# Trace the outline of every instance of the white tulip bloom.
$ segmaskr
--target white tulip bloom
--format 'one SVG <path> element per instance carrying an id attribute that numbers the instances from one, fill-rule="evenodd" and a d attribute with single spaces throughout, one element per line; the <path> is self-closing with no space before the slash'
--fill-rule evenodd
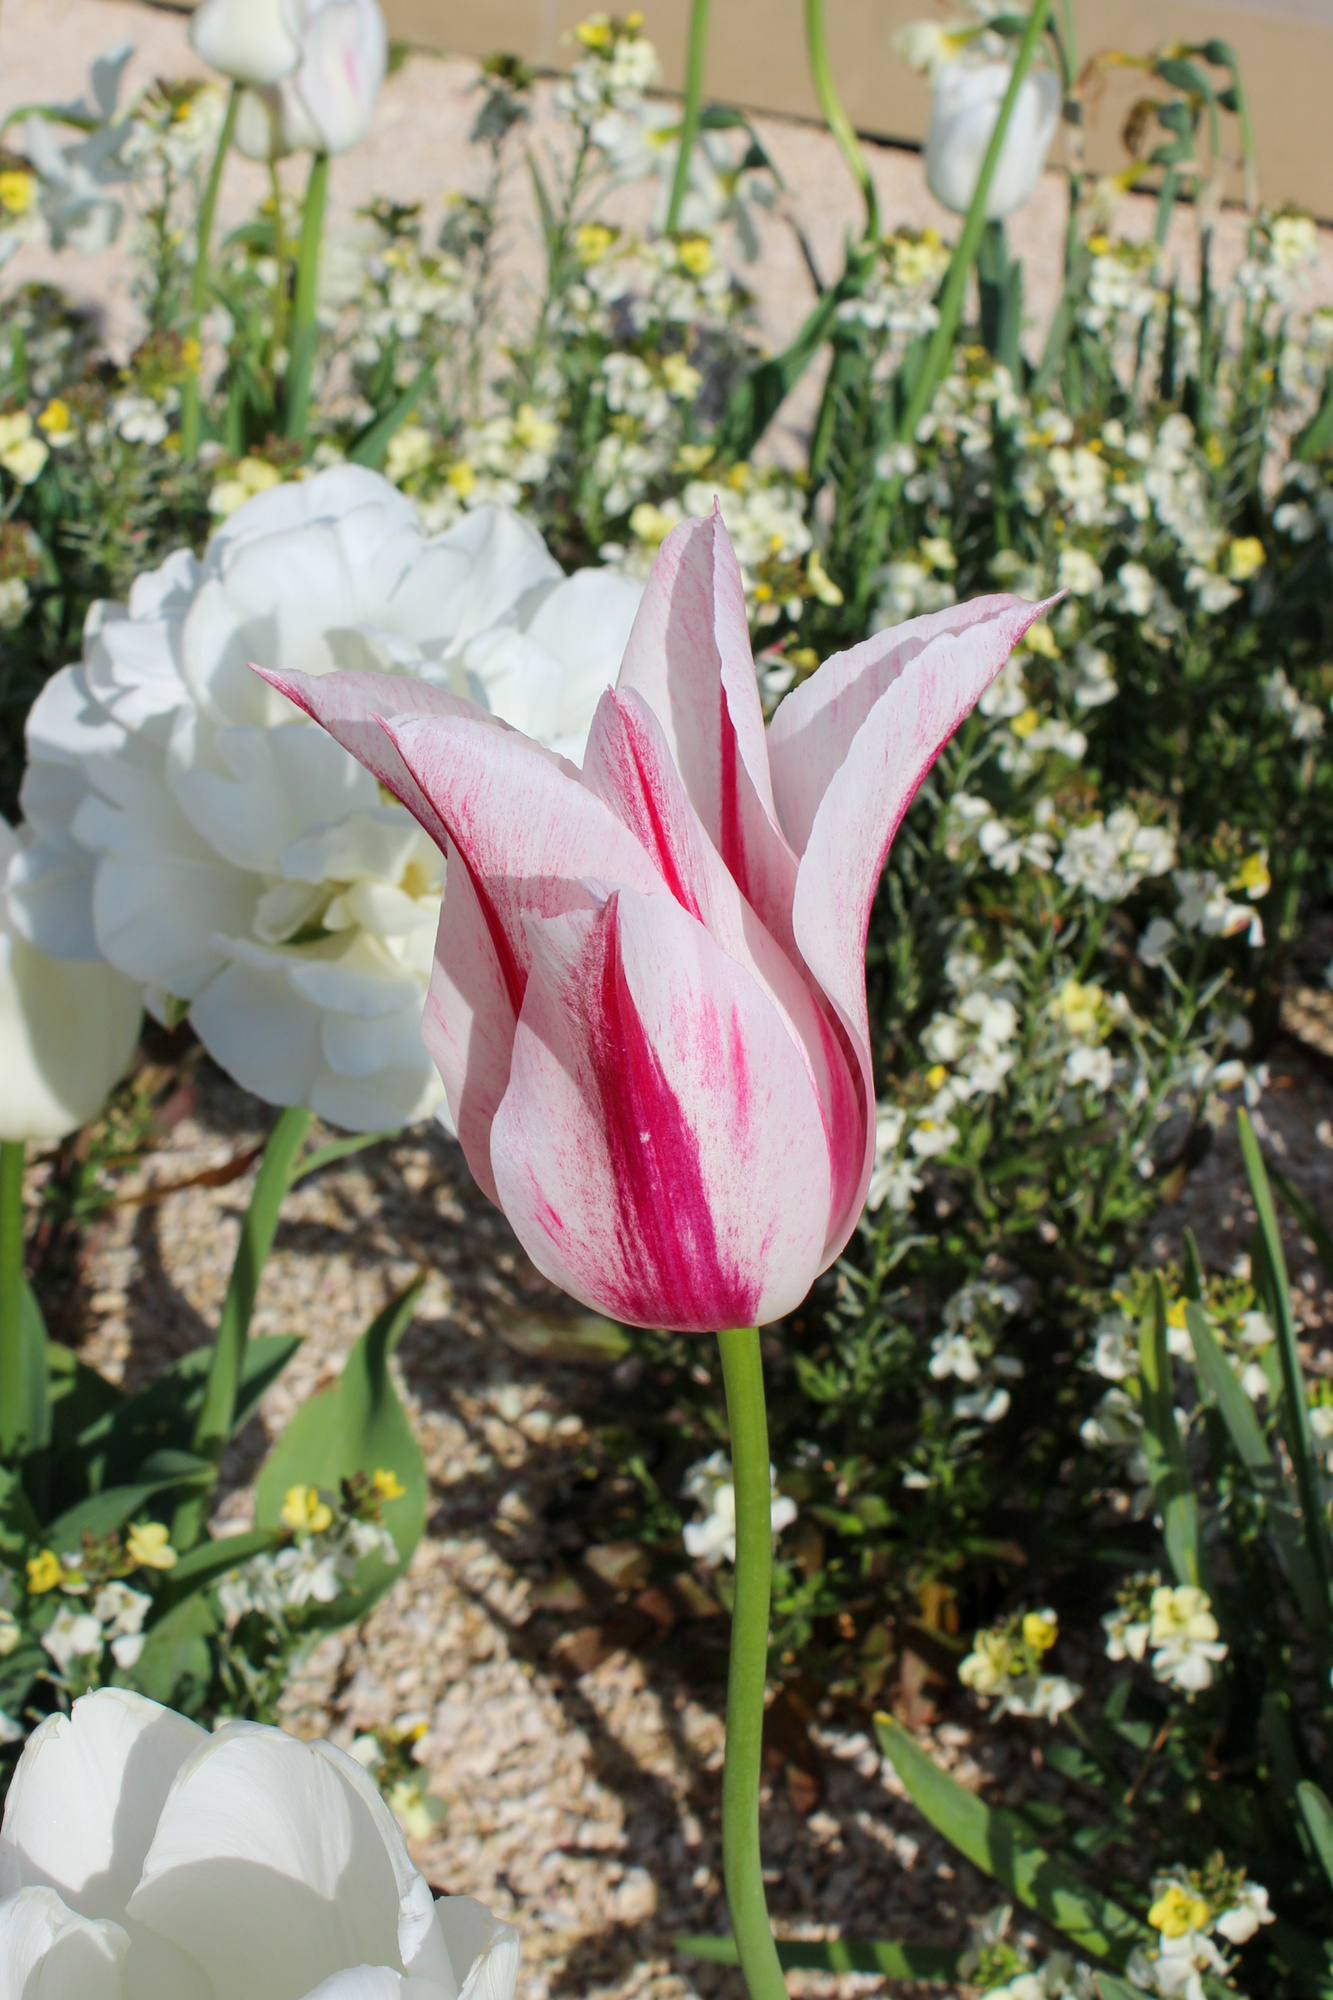
<path id="1" fill-rule="evenodd" d="M 283 0 L 284 14 L 299 47 L 299 64 L 292 73 L 277 72 L 281 80 L 255 78 L 269 88 L 248 90 L 240 102 L 235 138 L 238 149 L 250 157 L 266 161 L 300 149 L 337 154 L 358 144 L 369 131 L 378 94 L 387 72 L 388 34 L 378 0 Z"/>
<path id="2" fill-rule="evenodd" d="M 607 569 L 564 577 L 533 527 L 506 509 L 478 508 L 438 538 L 425 535 L 410 501 L 376 473 L 346 465 L 260 494 L 228 516 L 198 560 L 186 549 L 135 581 L 128 605 L 98 605 L 86 628 L 83 661 L 49 681 L 30 714 L 23 805 L 38 838 L 9 868 L 14 923 L 28 941 L 63 958 L 103 957 L 144 987 L 158 1019 L 189 1018 L 211 1054 L 244 1086 L 274 1104 L 303 1104 L 342 1127 L 374 1131 L 422 1119 L 443 1106 L 443 1088 L 419 1037 L 442 891 L 442 860 L 434 844 L 348 753 L 250 670 L 249 662 L 315 674 L 350 667 L 402 674 L 469 696 L 511 724 L 577 759 L 601 691 L 615 678 L 643 586 Z"/>
<path id="3" fill-rule="evenodd" d="M 179 1715 L 125 1689 L 92 1692 L 42 1724 L 25 1745 L 6 1803 L 0 1851 L 0 1991 L 57 2000 L 439 2000 L 512 2000 L 519 1961 L 519 1935 L 471 1897 L 433 1898 L 375 1784 L 352 1758 L 325 1742 L 304 1743 L 275 1729 L 234 1721 L 211 1735 Z"/>
<path id="4" fill-rule="evenodd" d="M 300 60 L 301 50 L 292 19 L 291 0 L 203 0 L 191 17 L 188 33 L 193 48 L 211 66 L 232 79 L 249 85 L 270 85 L 292 72 Z"/>
<path id="5" fill-rule="evenodd" d="M 960 59 L 942 64 L 934 74 L 934 94 L 925 150 L 926 180 L 931 191 L 940 202 L 955 213 L 966 214 L 975 192 L 984 158 L 1012 72 L 1008 62 Z M 988 220 L 1009 216 L 1028 200 L 1042 171 L 1059 121 L 1061 106 L 1060 83 L 1051 71 L 1037 68 L 1025 76 L 1011 117 L 985 205 Z"/>
<path id="6" fill-rule="evenodd" d="M 4 886 L 6 868 L 24 853 L 24 841 L 0 817 L 0 1140 L 26 1142 L 59 1140 L 94 1117 L 127 1066 L 138 1039 L 142 1008 L 138 985 L 104 962 L 69 962 L 36 949 L 15 931 Z M 59 909 L 59 889 L 53 884 L 52 908 Z"/>

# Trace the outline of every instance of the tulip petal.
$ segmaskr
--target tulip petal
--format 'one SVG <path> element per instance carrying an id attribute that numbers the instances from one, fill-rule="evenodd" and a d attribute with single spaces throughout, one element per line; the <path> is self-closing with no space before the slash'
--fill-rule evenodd
<path id="1" fill-rule="evenodd" d="M 761 989 L 672 898 L 620 889 L 600 907 L 529 923 L 531 973 L 515 1037 L 510 1083 L 491 1130 L 491 1154 L 501 1205 L 538 1269 L 585 1303 L 633 1323 L 693 1332 L 770 1320 L 793 1308 L 804 1296 L 823 1255 L 830 1186 L 829 1162 L 817 1099 L 803 1058 L 779 1013 Z"/>
<path id="2" fill-rule="evenodd" d="M 628 886 L 651 894 L 663 886 L 652 860 L 609 808 L 530 740 L 488 722 L 443 716 L 427 718 L 396 717 L 383 724 L 416 784 L 447 831 L 451 854 L 456 851 L 468 870 L 515 1007 L 521 1003 L 530 955 L 524 916 L 544 917 L 589 904 L 588 880 Z"/>
<path id="3" fill-rule="evenodd" d="M 53 1714 L 30 1737 L 9 1790 L 0 1837 L 0 1890 L 42 1885 L 53 1887 L 82 1916 L 119 1919 L 138 1880 L 162 1808 L 180 1767 L 208 1737 L 204 1731 L 176 1713 L 125 1689 L 104 1689 L 77 1699 L 69 1716 Z"/>
<path id="4" fill-rule="evenodd" d="M 447 832 L 431 804 L 413 780 L 382 723 L 385 718 L 418 714 L 470 717 L 485 722 L 485 713 L 465 698 L 416 678 L 365 671 L 335 672 L 318 675 L 272 670 L 256 663 L 252 670 L 318 723 L 412 812 L 443 852 L 447 844 Z M 493 727 L 505 726 L 490 718 Z"/>
<path id="5" fill-rule="evenodd" d="M 458 2000 L 455 1991 L 432 1980 L 417 1979 L 386 1967 L 361 1966 L 339 1972 L 321 1983 L 303 2000 Z"/>
<path id="6" fill-rule="evenodd" d="M 650 855 L 678 904 L 699 919 L 725 953 L 752 974 L 777 1008 L 806 1059 L 821 1107 L 833 1186 L 831 1228 L 841 1228 L 846 1207 L 857 1197 L 867 1118 L 858 1065 L 849 1066 L 841 1034 L 826 1016 L 809 985 L 742 895 L 689 800 L 657 718 L 638 693 L 608 691 L 595 714 L 583 770 L 583 782 L 607 802 Z"/>
<path id="7" fill-rule="evenodd" d="M 124 2000 L 120 1968 L 129 1942 L 123 1929 L 107 1921 L 90 1921 L 69 1910 L 53 1889 L 28 1887 L 0 1900 L 0 1992 L 13 2000 Z"/>
<path id="8" fill-rule="evenodd" d="M 787 835 L 798 854 L 804 851 L 819 803 L 850 749 L 853 738 L 880 697 L 934 639 L 960 634 L 979 625 L 988 627 L 1006 659 L 1014 644 L 1013 621 L 1027 614 L 1029 623 L 1049 608 L 1046 604 L 1035 607 L 1007 593 L 968 600 L 875 634 L 861 644 L 827 659 L 812 676 L 783 699 L 768 729 L 768 749 L 778 813 Z"/>
<path id="9" fill-rule="evenodd" d="M 473 1176 L 488 1198 L 499 1205 L 490 1158 L 490 1134 L 493 1117 L 507 1087 L 517 1012 L 474 881 L 462 860 L 453 853 L 447 871 L 434 962 L 421 1027 L 422 1040 L 441 1077 L 458 1139 Z"/>
<path id="10" fill-rule="evenodd" d="M 434 1923 L 428 1887 L 410 1862 L 402 1836 L 372 1782 L 354 1761 L 324 1742 L 307 1744 L 273 1729 L 232 1723 L 206 1741 L 182 1770 L 164 1808 L 128 1911 L 131 1917 L 187 1950 L 207 1972 L 215 2000 L 296 2000 L 336 1973 L 367 1965 L 401 1970 L 406 1956 L 418 1954 Z"/>
<path id="11" fill-rule="evenodd" d="M 435 1904 L 436 1923 L 447 1952 L 458 2000 L 513 2000 L 520 1960 L 520 1941 L 517 1929 L 497 1918 L 484 1904 L 470 1896 L 439 1897 Z"/>
<path id="12" fill-rule="evenodd" d="M 816 811 L 800 864 L 793 915 L 795 939 L 810 971 L 836 1009 L 860 1060 L 869 1103 L 874 1101 L 865 982 L 865 951 L 871 904 L 890 844 L 919 786 L 945 744 L 1001 670 L 1014 645 L 1046 607 L 1012 599 L 1012 607 L 996 620 L 935 638 L 889 683 L 855 734 Z M 858 1197 L 841 1238 L 830 1245 L 830 1263 L 850 1234 L 872 1169 L 873 1125 L 867 1132 Z"/>
<path id="13" fill-rule="evenodd" d="M 719 513 L 708 521 L 684 521 L 666 538 L 650 576 L 617 682 L 617 691 L 638 693 L 657 717 L 689 797 L 733 877 L 767 927 L 784 942 L 789 935 L 796 862 L 777 821 L 739 566 Z"/>

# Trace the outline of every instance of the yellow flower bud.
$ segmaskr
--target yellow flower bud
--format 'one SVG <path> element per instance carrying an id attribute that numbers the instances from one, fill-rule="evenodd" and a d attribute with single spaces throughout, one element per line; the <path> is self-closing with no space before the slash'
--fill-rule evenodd
<path id="1" fill-rule="evenodd" d="M 402 1497 L 407 1490 L 392 1470 L 378 1468 L 372 1475 L 371 1485 L 376 1497 L 383 1502 L 390 1502 Z"/>
<path id="2" fill-rule="evenodd" d="M 294 1531 L 322 1532 L 331 1525 L 333 1518 L 332 1510 L 321 1498 L 317 1486 L 294 1485 L 287 1491 L 279 1518 L 285 1526 Z"/>

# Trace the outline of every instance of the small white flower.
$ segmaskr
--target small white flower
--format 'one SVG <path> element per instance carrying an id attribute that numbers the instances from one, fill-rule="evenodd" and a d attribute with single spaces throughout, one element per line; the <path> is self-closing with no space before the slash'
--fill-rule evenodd
<path id="1" fill-rule="evenodd" d="M 953 1377 L 963 1382 L 975 1382 L 980 1376 L 980 1364 L 972 1345 L 966 1334 L 959 1332 L 944 1332 L 934 1337 L 928 1371 L 937 1380 Z"/>
<path id="2" fill-rule="evenodd" d="M 1260 1927 L 1275 1921 L 1275 1914 L 1268 1908 L 1268 1892 L 1262 1885 L 1247 1880 L 1242 1883 L 1236 1902 L 1219 1915 L 1214 1926 L 1215 1930 L 1231 1944 L 1242 1945 L 1255 1935 Z"/>
<path id="3" fill-rule="evenodd" d="M 1229 1649 L 1221 1639 L 1208 1594 L 1192 1584 L 1174 1587 L 1160 1586 L 1152 1592 L 1148 1643 L 1153 1647 L 1152 1667 L 1155 1678 L 1192 1693 L 1204 1690 L 1213 1683 L 1213 1666 L 1225 1658 Z"/>
<path id="4" fill-rule="evenodd" d="M 688 1470 L 681 1492 L 706 1510 L 703 1519 L 687 1523 L 683 1530 L 684 1547 L 691 1558 L 713 1568 L 723 1561 L 734 1564 L 736 1557 L 736 1506 L 731 1461 L 721 1449 Z M 773 1493 L 770 1516 L 772 1533 L 775 1537 L 792 1524 L 798 1515 L 795 1501 L 777 1491 L 775 1469 L 770 1466 L 770 1481 Z"/>
<path id="5" fill-rule="evenodd" d="M 1101 587 L 1104 575 L 1094 558 L 1085 550 L 1073 544 L 1062 549 L 1057 566 L 1057 580 L 1060 587 L 1069 590 L 1074 596 L 1091 596 Z"/>
<path id="6" fill-rule="evenodd" d="M 41 1643 L 63 1673 L 67 1672 L 73 1660 L 100 1657 L 103 1644 L 102 1623 L 93 1612 L 69 1602 L 63 1602 L 42 1637 Z"/>

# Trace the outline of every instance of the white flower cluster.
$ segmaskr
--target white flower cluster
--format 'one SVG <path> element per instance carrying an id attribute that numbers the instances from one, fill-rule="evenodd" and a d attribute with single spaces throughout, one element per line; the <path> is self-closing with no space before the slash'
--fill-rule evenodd
<path id="1" fill-rule="evenodd" d="M 806 513 L 806 498 L 793 481 L 773 470 L 757 471 L 742 461 L 721 482 L 699 477 L 688 482 L 680 495 L 659 505 L 643 501 L 631 512 L 630 527 L 635 540 L 628 550 L 610 543 L 599 551 L 605 560 L 617 562 L 629 575 L 646 575 L 665 536 L 684 518 L 708 519 L 717 504 L 736 552 L 752 616 L 761 627 L 776 623 L 785 611 L 792 620 L 800 617 L 804 600 L 798 595 L 781 602 L 758 572 L 769 562 L 789 568 L 804 562 L 804 575 L 817 594 L 832 593 L 832 601 L 841 601 L 820 567 Z"/>
<path id="2" fill-rule="evenodd" d="M 255 1611 L 274 1624 L 282 1625 L 290 1614 L 310 1604 L 330 1604 L 354 1583 L 359 1562 L 378 1554 L 390 1565 L 398 1563 L 400 1554 L 388 1530 L 374 1521 L 347 1518 L 333 1521 L 321 1532 L 298 1534 L 292 1543 L 272 1554 L 259 1554 L 225 1575 L 217 1586 L 217 1598 L 229 1623 Z"/>
<path id="3" fill-rule="evenodd" d="M 1206 1871 L 1187 1871 L 1182 1866 L 1162 1872 L 1154 1878 L 1148 1922 L 1159 1935 L 1156 1945 L 1134 1949 L 1125 1970 L 1133 1987 L 1166 2000 L 1206 2000 L 1206 1994 L 1220 1989 L 1207 1976 L 1214 1975 L 1231 1991 L 1232 1961 L 1216 1939 L 1233 1946 L 1247 1943 L 1261 1927 L 1274 1921 L 1266 1889 L 1237 1870 L 1226 1870 L 1216 1862 Z"/>
<path id="4" fill-rule="evenodd" d="M 1144 880 L 1162 876 L 1172 867 L 1176 857 L 1175 839 L 1165 827 L 1144 825 L 1130 807 L 1120 807 L 1108 816 L 1098 815 L 1084 825 L 1066 832 L 1056 872 L 1069 887 L 1078 889 L 1099 901 L 1114 903 L 1125 901 Z"/>
<path id="5" fill-rule="evenodd" d="M 1048 1608 L 1013 1617 L 996 1628 L 980 1630 L 974 1635 L 972 1649 L 958 1667 L 959 1680 L 984 1702 L 993 1703 L 996 1717 L 1007 1714 L 1054 1723 L 1082 1697 L 1082 1687 L 1065 1677 L 1042 1672 L 1043 1660 L 1059 1639 L 1056 1614 Z"/>
<path id="6" fill-rule="evenodd" d="M 1293 742 L 1301 743 L 1316 742 L 1324 735 L 1325 717 L 1322 711 L 1304 699 L 1292 685 L 1284 671 L 1279 666 L 1264 681 L 1264 703 L 1270 712 L 1286 719 Z"/>
<path id="7" fill-rule="evenodd" d="M 1196 1585 L 1169 1586 L 1147 1576 L 1138 1576 L 1125 1585 L 1118 1608 L 1103 1617 L 1108 1659 L 1142 1662 L 1151 1650 L 1151 1668 L 1155 1679 L 1190 1694 L 1201 1692 L 1212 1684 L 1215 1666 L 1227 1657 L 1228 1647 L 1221 1639 L 1208 1594 Z"/>
<path id="8" fill-rule="evenodd" d="M 963 1386 L 953 1397 L 949 1414 L 956 1421 L 993 1424 L 1002 1420 L 1011 1406 L 1009 1383 L 1020 1380 L 1025 1371 L 1019 1358 L 997 1352 L 996 1341 L 1001 1328 L 1019 1311 L 1022 1302 L 1019 1291 L 1012 1286 L 981 1280 L 961 1288 L 943 1307 L 943 1328 L 932 1340 L 928 1371 L 934 1381 L 952 1380 Z"/>
<path id="9" fill-rule="evenodd" d="M 40 1641 L 63 1675 L 77 1662 L 86 1672 L 95 1668 L 108 1644 L 116 1665 L 127 1670 L 136 1664 L 146 1642 L 142 1627 L 153 1600 L 148 1594 L 115 1580 L 105 1583 L 90 1599 L 63 1599 Z"/>
<path id="10" fill-rule="evenodd" d="M 574 33 L 584 52 L 556 87 L 555 106 L 559 114 L 582 129 L 593 143 L 614 158 L 626 140 L 626 123 L 640 112 L 644 95 L 658 79 L 659 65 L 654 45 L 633 26 L 614 21 L 606 14 L 595 14 L 580 24 Z"/>
<path id="11" fill-rule="evenodd" d="M 685 1524 L 682 1538 L 688 1556 L 706 1567 L 716 1567 L 723 1562 L 734 1564 L 736 1557 L 736 1504 L 732 1465 L 725 1451 L 718 1450 L 689 1469 L 682 1484 L 682 1495 L 700 1507 L 702 1518 Z M 792 1524 L 798 1515 L 795 1501 L 777 1491 L 776 1470 L 770 1466 L 772 1532 L 775 1537 Z"/>

